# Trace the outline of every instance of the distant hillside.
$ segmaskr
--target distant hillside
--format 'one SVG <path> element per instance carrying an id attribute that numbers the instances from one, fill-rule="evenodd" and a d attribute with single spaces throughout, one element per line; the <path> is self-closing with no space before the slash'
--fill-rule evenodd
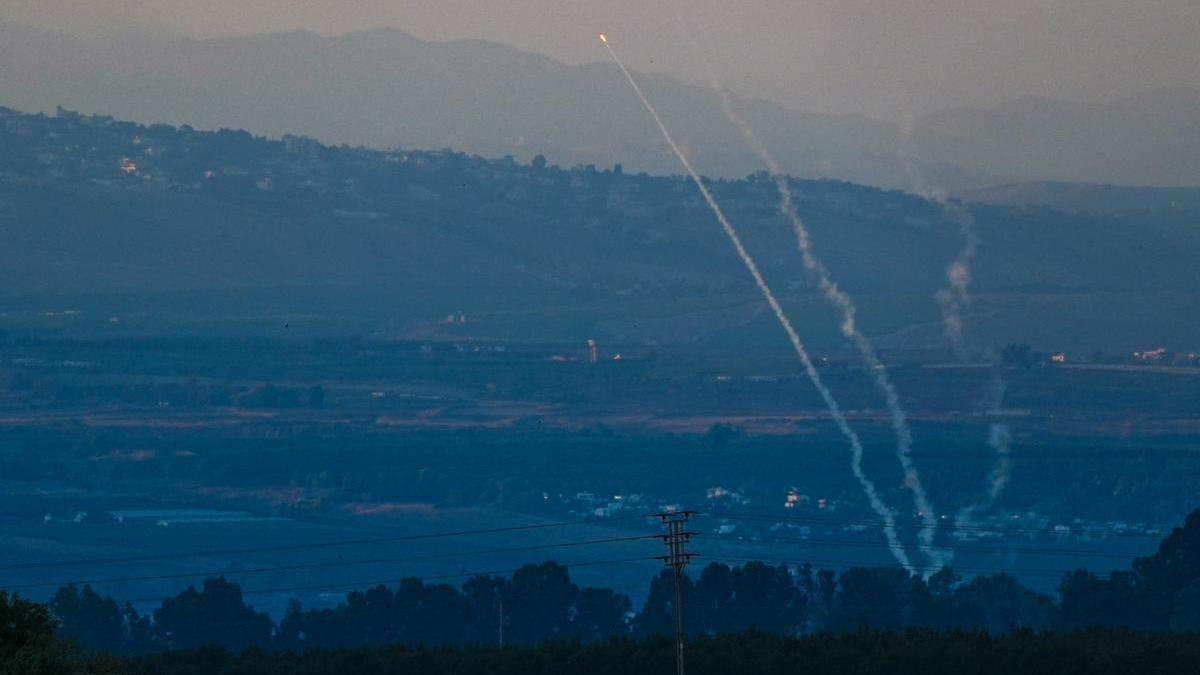
<path id="1" fill-rule="evenodd" d="M 915 155 L 928 162 L 944 162 L 971 167 L 979 172 L 1011 177 L 1024 181 L 1065 181 L 1150 186 L 1200 186 L 1200 90 L 1183 88 L 1148 92 L 1109 103 L 1076 103 L 1040 97 L 1027 97 L 989 109 L 955 109 L 929 115 L 919 121 L 915 137 Z"/>
<path id="2" fill-rule="evenodd" d="M 1034 182 L 1004 185 L 962 192 L 955 195 L 964 201 L 1009 206 L 1044 206 L 1064 211 L 1131 216 L 1153 214 L 1163 218 L 1190 218 L 1194 221 L 1200 213 L 1200 188 L 1154 188 L 1059 182 Z"/>
<path id="3" fill-rule="evenodd" d="M 324 146 L 300 136 L 268 141 L 240 131 L 204 132 L 162 125 L 148 126 L 64 112 L 55 118 L 0 110 L 0 292 L 9 318 L 30 317 L 16 329 L 33 330 L 82 297 L 119 297 L 121 307 L 154 308 L 193 323 L 206 311 L 225 318 L 241 311 L 302 316 L 335 332 L 347 313 L 373 317 L 370 328 L 396 334 L 468 334 L 516 339 L 589 336 L 657 342 L 706 342 L 740 348 L 749 342 L 786 348 L 725 238 L 689 183 L 681 178 L 485 159 L 452 152 L 378 151 Z M 1200 283 L 1200 229 L 1174 219 L 1114 217 L 982 205 L 974 211 L 982 243 L 974 271 L 978 299 L 971 325 L 988 344 L 1015 340 L 1127 346 L 1160 341 L 1181 349 L 1200 342 L 1196 288 Z M 812 229 L 815 244 L 843 286 L 860 297 L 864 327 L 893 347 L 942 345 L 934 293 L 945 284 L 943 271 L 961 246 L 957 225 L 945 220 L 938 206 L 914 196 L 837 182 L 796 181 L 800 211 Z M 778 213 L 775 187 L 765 176 L 713 183 L 713 191 L 815 344 L 840 345 L 832 312 L 814 293 L 797 255 L 791 229 Z M 109 332 L 107 304 L 96 299 L 92 317 Z M 463 310 L 470 321 L 447 327 L 436 322 Z M 182 300 L 151 299 L 167 293 L 193 293 Z"/>
<path id="4" fill-rule="evenodd" d="M 493 158 L 509 154 L 525 162 L 539 153 L 562 165 L 623 163 L 628 170 L 674 171 L 674 160 L 614 65 L 604 63 L 572 67 L 545 57 L 485 41 L 426 42 L 398 30 L 382 29 L 328 38 L 304 31 L 210 40 L 129 38 L 115 44 L 0 23 L 0 104 L 27 111 L 52 111 L 56 106 L 107 113 L 126 119 L 186 123 L 202 128 L 241 128 L 265 134 L 301 133 L 335 144 L 435 149 L 449 147 Z M 892 126 L 858 116 L 840 117 L 803 113 L 761 101 L 747 102 L 746 115 L 778 149 L 789 169 L 797 175 L 840 178 L 873 184 L 903 185 L 904 176 L 896 160 L 896 131 Z M 679 138 L 706 173 L 740 177 L 761 167 L 737 132 L 722 115 L 716 94 L 654 74 L 639 77 Z M 996 183 L 1003 177 L 979 176 L 973 185 Z"/>
<path id="5" fill-rule="evenodd" d="M 300 133 L 334 144 L 433 149 L 448 147 L 488 157 L 511 155 L 523 163 L 539 153 L 564 166 L 593 164 L 662 173 L 676 170 L 674 160 L 612 63 L 570 66 L 539 55 L 484 41 L 426 42 L 398 30 L 382 29 L 329 38 L 298 31 L 212 40 L 168 39 L 135 35 L 100 41 L 0 22 L 0 104 L 22 110 L 52 112 L 58 105 L 146 122 L 165 121 L 207 129 L 238 128 L 266 134 Z M 900 132 L 895 126 L 860 116 L 830 116 L 796 111 L 765 101 L 743 101 L 743 112 L 794 175 L 908 189 L 961 190 L 1013 182 L 1050 180 L 1139 185 L 1200 186 L 1200 90 L 1181 89 L 1146 93 L 1111 103 L 1077 103 L 1030 97 L 992 108 L 947 110 L 917 120 L 910 151 L 921 179 L 917 182 L 899 160 Z M 717 98 L 709 89 L 687 86 L 659 74 L 638 77 L 698 166 L 708 175 L 741 177 L 762 167 L 721 112 Z"/>

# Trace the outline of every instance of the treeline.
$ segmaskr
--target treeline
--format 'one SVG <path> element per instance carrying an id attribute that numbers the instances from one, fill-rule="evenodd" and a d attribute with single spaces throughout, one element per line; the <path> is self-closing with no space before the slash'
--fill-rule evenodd
<path id="1" fill-rule="evenodd" d="M 1022 631 L 996 637 L 982 632 L 951 632 L 914 631 L 903 633 L 858 632 L 844 635 L 821 634 L 799 637 L 772 636 L 757 632 L 702 638 L 690 643 L 685 654 L 689 674 L 750 673 L 757 675 L 842 675 L 847 672 L 880 675 L 960 675 L 964 673 L 1022 674 L 1153 675 L 1194 674 L 1200 653 L 1200 642 L 1195 635 L 1171 635 L 1110 631 L 1094 631 L 1064 634 L 1038 634 Z M 536 647 L 440 650 L 436 651 L 398 647 L 375 650 L 266 654 L 252 652 L 236 657 L 219 650 L 163 654 L 123 664 L 130 675 L 394 675 L 401 672 L 425 675 L 459 675 L 484 672 L 499 675 L 673 673 L 674 645 L 663 637 L 640 640 L 616 640 L 588 645 L 553 643 Z"/>
<path id="2" fill-rule="evenodd" d="M 820 633 L 801 636 L 777 636 L 758 631 L 694 638 L 685 650 L 688 672 L 701 675 L 727 673 L 838 675 L 849 672 L 876 675 L 958 675 L 962 673 L 1042 675 L 1192 675 L 1200 658 L 1198 634 L 1149 633 L 1108 629 L 1068 632 L 1014 631 L 999 635 L 978 631 L 933 631 L 913 629 L 899 633 L 862 630 L 844 634 Z M 618 638 L 585 644 L 575 641 L 556 641 L 533 646 L 429 648 L 398 645 L 376 648 L 272 652 L 250 649 L 237 654 L 215 647 L 131 657 L 84 654 L 63 641 L 53 639 L 46 624 L 52 622 L 44 607 L 0 595 L 0 671 L 7 675 L 44 675 L 52 673 L 104 673 L 117 675 L 455 675 L 484 672 L 499 675 L 654 673 L 671 672 L 674 666 L 674 643 L 666 637 Z M 31 615 L 42 631 L 26 632 L 15 641 L 12 618 Z"/>
<path id="3" fill-rule="evenodd" d="M 437 647 L 491 644 L 527 644 L 567 640 L 587 642 L 668 635 L 674 632 L 674 579 L 665 571 L 652 579 L 645 604 L 635 614 L 626 595 L 607 588 L 578 588 L 563 565 L 546 562 L 523 567 L 510 577 L 474 576 L 460 586 L 404 578 L 395 589 L 384 586 L 351 592 L 334 608 L 306 609 L 295 599 L 280 622 L 248 605 L 238 585 L 217 577 L 166 600 L 147 617 L 87 587 L 63 586 L 46 606 L 58 624 L 57 634 L 91 651 L 130 655 L 217 645 L 229 650 L 295 651 L 380 647 L 397 644 Z M 865 628 L 894 633 L 911 629 L 980 631 L 995 635 L 1022 628 L 1036 631 L 1125 628 L 1149 632 L 1200 632 L 1200 508 L 1164 540 L 1154 555 L 1135 560 L 1132 569 L 1101 578 L 1082 569 L 1063 576 L 1056 600 L 1027 588 L 1005 573 L 964 580 L 949 567 L 926 579 L 897 568 L 852 568 L 841 572 L 752 562 L 733 567 L 713 562 L 683 581 L 682 595 L 687 631 L 693 638 L 757 630 L 781 636 L 852 632 Z"/>

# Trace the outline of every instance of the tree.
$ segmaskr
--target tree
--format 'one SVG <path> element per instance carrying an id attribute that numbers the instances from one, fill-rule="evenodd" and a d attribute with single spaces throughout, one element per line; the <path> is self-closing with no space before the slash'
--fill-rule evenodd
<path id="1" fill-rule="evenodd" d="M 802 629 L 809 597 L 793 584 L 789 569 L 783 565 L 772 567 L 760 562 L 750 562 L 740 567 L 730 568 L 724 564 L 713 563 L 704 568 L 696 585 L 692 623 L 702 631 L 712 634 L 743 632 L 752 628 L 778 634 L 794 634 Z"/>
<path id="2" fill-rule="evenodd" d="M 7 675 L 47 675 L 53 673 L 79 672 L 83 670 L 75 661 L 67 644 L 54 638 L 56 622 L 46 607 L 0 591 L 0 673 Z"/>
<path id="3" fill-rule="evenodd" d="M 807 598 L 793 583 L 790 572 L 785 565 L 771 566 L 756 561 L 747 563 L 733 570 L 734 592 L 734 601 L 731 608 L 735 620 L 734 627 L 738 632 L 753 628 L 784 635 L 796 634 L 802 627 L 806 612 Z"/>
<path id="4" fill-rule="evenodd" d="M 690 625 L 695 633 L 717 634 L 727 632 L 732 624 L 728 609 L 734 600 L 735 586 L 732 569 L 727 565 L 719 563 L 710 563 L 701 570 L 700 576 L 695 586 L 694 601 L 687 607 Z"/>
<path id="5" fill-rule="evenodd" d="M 398 622 L 402 627 L 400 642 L 413 645 L 439 646 L 464 643 L 469 610 L 468 604 L 455 587 L 445 584 L 421 585 L 418 581 L 407 585 L 403 582 L 396 594 L 396 609 Z"/>
<path id="6" fill-rule="evenodd" d="M 962 578 L 950 567 L 944 567 L 925 580 L 919 578 L 914 579 L 911 593 L 909 625 L 931 629 L 946 629 L 956 625 L 957 606 L 955 602 L 955 588 Z"/>
<path id="7" fill-rule="evenodd" d="M 470 644 L 491 644 L 500 642 L 501 630 L 501 622 L 503 618 L 503 600 L 508 582 L 506 578 L 486 575 L 475 575 L 463 583 L 463 593 L 469 609 L 470 621 L 467 628 L 466 640 Z"/>
<path id="8" fill-rule="evenodd" d="M 126 650 L 133 654 L 140 654 L 149 652 L 156 646 L 153 626 L 148 616 L 141 616 L 131 604 L 127 602 L 122 608 L 122 616 L 126 639 Z"/>
<path id="9" fill-rule="evenodd" d="M 1148 628 L 1165 629 L 1170 625 L 1175 596 L 1200 578 L 1200 508 L 1187 515 L 1183 527 L 1175 528 L 1161 544 L 1153 555 L 1135 559 L 1133 567 L 1141 583 L 1141 593 L 1151 615 L 1147 617 Z"/>
<path id="10" fill-rule="evenodd" d="M 402 579 L 395 592 L 381 584 L 360 592 L 356 591 L 347 594 L 346 603 L 338 606 L 336 614 L 342 627 L 342 634 L 338 641 L 348 645 L 380 646 L 400 640 L 404 627 L 404 617 L 418 610 L 423 585 L 418 579 Z"/>
<path id="11" fill-rule="evenodd" d="M 570 634 L 571 624 L 570 612 L 579 590 L 571 581 L 566 567 L 553 562 L 548 561 L 537 565 L 525 565 L 515 572 L 506 590 L 505 609 L 513 642 L 530 643 L 565 637 Z"/>
<path id="12" fill-rule="evenodd" d="M 573 627 L 573 635 L 582 641 L 596 641 L 628 634 L 627 616 L 632 608 L 629 597 L 612 589 L 589 587 L 580 591 L 574 606 Z"/>
<path id="13" fill-rule="evenodd" d="M 1025 587 L 1016 579 L 1008 574 L 1001 573 L 988 576 L 977 576 L 956 590 L 954 597 L 954 611 L 956 627 L 982 630 L 992 633 L 1003 633 L 1018 628 L 1030 628 L 1036 630 L 1051 630 L 1056 622 L 1056 610 L 1052 600 Z"/>
<path id="14" fill-rule="evenodd" d="M 157 636 L 164 647 L 175 649 L 196 648 L 209 645 L 218 645 L 234 651 L 240 651 L 252 646 L 265 648 L 269 646 L 273 630 L 273 624 L 269 616 L 245 605 L 240 587 L 220 577 L 205 580 L 201 592 L 191 587 L 174 598 L 165 598 L 160 608 L 154 611 L 154 622 Z"/>
<path id="15" fill-rule="evenodd" d="M 642 610 L 634 620 L 634 633 L 639 636 L 675 636 L 674 571 L 667 569 L 652 578 L 646 601 Z M 695 588 L 689 576 L 685 575 L 681 579 L 681 603 L 685 610 L 690 610 L 697 606 Z M 701 629 L 685 612 L 685 630 L 692 634 L 699 633 Z"/>
<path id="16" fill-rule="evenodd" d="M 906 625 L 912 579 L 905 570 L 898 568 L 870 568 L 854 567 L 843 572 L 838 581 L 839 591 L 829 628 L 839 631 L 853 631 L 863 626 L 885 631 L 898 631 Z"/>
<path id="17" fill-rule="evenodd" d="M 80 645 L 95 652 L 127 653 L 126 617 L 113 598 L 100 596 L 89 586 L 85 585 L 81 591 L 74 584 L 60 588 L 48 604 L 48 609 L 60 623 L 57 632 L 60 636 L 77 640 Z"/>
<path id="18" fill-rule="evenodd" d="M 277 648 L 289 651 L 304 651 L 308 635 L 306 630 L 308 621 L 299 599 L 291 598 L 288 603 L 284 617 L 280 623 L 275 636 L 275 644 Z"/>
<path id="19" fill-rule="evenodd" d="M 22 599 L 18 596 L 10 596 L 6 591 L 0 591 L 0 662 L 12 659 L 23 651 L 28 651 L 44 647 L 53 641 L 53 636 L 57 623 L 46 606 Z"/>
<path id="20" fill-rule="evenodd" d="M 815 602 L 814 608 L 819 614 L 819 624 L 828 627 L 833 618 L 835 609 L 837 585 L 835 572 L 829 570 L 820 570 L 817 574 L 817 593 L 813 598 Z"/>
<path id="21" fill-rule="evenodd" d="M 1170 622 L 1170 629 L 1177 632 L 1200 633 L 1200 579 L 1198 579 L 1176 593 L 1173 600 Z"/>
<path id="22" fill-rule="evenodd" d="M 1114 572 L 1106 579 L 1101 579 L 1090 571 L 1078 570 L 1064 576 L 1059 586 L 1059 613 L 1062 626 L 1067 629 L 1110 628 L 1129 626 L 1142 621 L 1131 621 L 1139 613 L 1137 609 L 1141 604 L 1136 575 L 1129 572 Z"/>

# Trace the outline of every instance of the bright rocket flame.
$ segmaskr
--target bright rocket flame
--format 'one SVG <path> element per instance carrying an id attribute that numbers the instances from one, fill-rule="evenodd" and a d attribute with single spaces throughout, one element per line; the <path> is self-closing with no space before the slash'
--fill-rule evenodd
<path id="1" fill-rule="evenodd" d="M 599 38 L 603 43 L 607 44 L 608 40 L 605 34 L 601 33 L 600 32 L 599 37 Z"/>

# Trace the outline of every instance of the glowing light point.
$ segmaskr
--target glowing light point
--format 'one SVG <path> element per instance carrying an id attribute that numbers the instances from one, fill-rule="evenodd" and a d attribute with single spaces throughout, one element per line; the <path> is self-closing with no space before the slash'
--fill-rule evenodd
<path id="1" fill-rule="evenodd" d="M 600 32 L 599 37 L 599 38 L 603 43 L 607 44 L 608 40 L 605 34 L 601 33 Z"/>

